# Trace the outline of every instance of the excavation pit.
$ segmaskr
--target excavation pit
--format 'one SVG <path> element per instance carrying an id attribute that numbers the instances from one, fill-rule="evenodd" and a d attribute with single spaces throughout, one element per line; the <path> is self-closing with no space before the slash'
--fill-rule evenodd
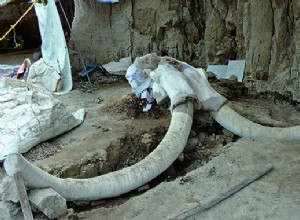
<path id="1" fill-rule="evenodd" d="M 64 178 L 87 178 L 105 174 L 130 166 L 140 161 L 152 151 L 164 136 L 170 122 L 170 115 L 168 106 L 160 108 L 160 114 L 142 113 L 143 102 L 137 100 L 130 92 L 127 84 L 120 82 L 113 84 L 105 85 L 91 93 L 75 90 L 66 96 L 58 98 L 65 102 L 69 109 L 74 110 L 83 105 L 87 110 L 86 120 L 81 126 L 52 140 L 43 143 L 33 148 L 31 152 L 24 154 L 29 160 L 35 153 L 38 159 L 32 162 L 37 166 L 56 176 Z M 119 197 L 89 202 L 84 201 L 68 202 L 68 207 L 78 213 L 99 208 L 110 208 L 117 207 L 125 203 L 130 199 L 152 190 L 162 183 L 171 182 L 177 178 L 182 185 L 193 183 L 196 179 L 186 174 L 206 164 L 232 145 L 228 143 L 237 141 L 238 137 L 224 129 L 211 118 L 208 113 L 199 111 L 195 113 L 192 130 L 190 134 L 187 146 L 182 155 L 164 172 L 156 178 L 143 186 Z M 231 107 L 246 117 L 259 123 L 271 126 L 288 126 L 300 124 L 299 113 L 293 104 L 275 98 L 270 94 L 263 94 L 259 96 L 247 96 L 239 91 L 237 92 L 231 91 L 232 96 L 228 96 Z M 213 176 L 216 171 L 212 168 L 209 173 Z M 103 101 L 96 103 L 98 99 Z"/>

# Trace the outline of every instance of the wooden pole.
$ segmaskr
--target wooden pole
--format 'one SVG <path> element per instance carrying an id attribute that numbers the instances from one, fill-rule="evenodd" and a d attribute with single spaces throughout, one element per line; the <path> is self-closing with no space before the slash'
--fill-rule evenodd
<path id="1" fill-rule="evenodd" d="M 206 204 L 198 205 L 170 219 L 171 220 L 180 220 L 185 219 L 200 212 L 201 211 L 207 210 L 218 204 L 229 197 L 236 193 L 261 177 L 265 175 L 273 169 L 273 165 L 268 165 L 257 171 L 251 175 L 247 177 L 239 183 L 230 188 L 226 191 L 222 193 L 221 193 L 215 198 L 211 200 L 207 203 Z"/>
<path id="2" fill-rule="evenodd" d="M 25 220 L 33 220 L 33 216 L 31 210 L 31 209 L 28 198 L 25 186 L 24 181 L 20 172 L 16 172 L 18 173 L 14 174 L 14 178 L 16 185 L 20 201 L 23 214 Z"/>

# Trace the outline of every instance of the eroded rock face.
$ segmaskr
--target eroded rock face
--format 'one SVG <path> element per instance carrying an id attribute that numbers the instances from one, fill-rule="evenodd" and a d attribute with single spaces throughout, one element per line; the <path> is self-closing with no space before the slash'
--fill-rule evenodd
<path id="1" fill-rule="evenodd" d="M 105 63 L 113 60 L 117 61 L 123 57 L 129 56 L 136 57 L 152 52 L 156 52 L 160 55 L 168 55 L 177 59 L 185 61 L 196 67 L 204 67 L 210 64 L 225 64 L 230 59 L 246 59 L 246 78 L 256 80 L 247 82 L 248 87 L 256 91 L 277 91 L 299 101 L 300 97 L 299 89 L 300 85 L 299 71 L 300 67 L 300 1 L 271 0 L 267 1 L 253 0 L 213 1 L 196 0 L 164 1 L 156 0 L 122 1 L 118 4 L 109 5 L 90 0 L 75 0 L 75 18 L 73 22 L 73 34 L 71 42 L 74 57 L 72 63 L 74 68 L 81 68 L 78 54 L 76 53 L 73 39 L 75 39 L 82 51 L 87 62 L 96 59 L 100 62 Z"/>

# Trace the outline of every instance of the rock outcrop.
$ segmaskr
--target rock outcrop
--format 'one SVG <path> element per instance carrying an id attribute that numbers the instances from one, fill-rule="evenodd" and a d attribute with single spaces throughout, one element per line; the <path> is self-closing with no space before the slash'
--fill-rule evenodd
<path id="1" fill-rule="evenodd" d="M 300 2 L 277 0 L 264 1 L 256 0 L 210 1 L 198 0 L 163 1 L 157 0 L 150 1 L 142 0 L 137 1 L 131 0 L 124 0 L 112 5 L 104 4 L 91 0 L 75 0 L 75 17 L 73 23 L 73 31 L 70 45 L 73 56 L 72 64 L 75 69 L 82 67 L 74 42 L 75 39 L 84 56 L 87 63 L 95 59 L 100 62 L 118 61 L 120 58 L 130 56 L 134 58 L 154 51 L 160 55 L 168 55 L 187 62 L 196 67 L 204 67 L 210 64 L 226 64 L 229 59 L 246 59 L 246 70 L 245 75 L 249 89 L 255 91 L 276 91 L 293 99 L 300 101 L 300 95 L 299 91 L 300 83 L 299 69 L 300 65 Z"/>

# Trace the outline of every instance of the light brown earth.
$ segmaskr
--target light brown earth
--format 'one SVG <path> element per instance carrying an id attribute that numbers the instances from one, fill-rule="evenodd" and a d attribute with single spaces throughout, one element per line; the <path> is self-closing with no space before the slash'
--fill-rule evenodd
<path id="1" fill-rule="evenodd" d="M 175 216 L 199 204 L 204 204 L 208 201 L 260 168 L 268 164 L 274 165 L 274 170 L 265 176 L 208 211 L 197 214 L 189 219 L 299 219 L 300 213 L 300 142 L 277 141 L 265 139 L 241 139 L 236 142 L 228 143 L 237 139 L 233 135 L 225 131 L 217 125 L 206 115 L 196 114 L 205 118 L 196 117 L 193 128 L 194 132 L 190 137 L 196 137 L 198 141 L 197 146 L 191 151 L 185 153 L 184 162 L 177 161 L 170 169 L 157 179 L 145 186 L 146 190 L 142 189 L 136 190 L 119 198 L 107 199 L 90 203 L 68 203 L 69 207 L 75 210 L 63 219 L 167 219 Z M 126 95 L 132 92 L 127 82 L 123 79 L 116 79 L 113 83 L 105 77 L 101 82 L 110 82 L 104 84 L 98 83 L 92 87 L 82 88 L 86 84 L 86 80 L 75 78 L 76 82 L 73 90 L 66 95 L 56 97 L 65 103 L 68 108 L 72 112 L 80 108 L 86 108 L 86 117 L 83 124 L 69 132 L 47 142 L 44 146 L 55 149 L 51 156 L 34 162 L 38 166 L 56 175 L 64 177 L 89 177 L 109 172 L 135 163 L 152 150 L 153 146 L 162 136 L 170 121 L 170 115 L 163 111 L 158 119 L 150 114 L 133 118 L 134 114 L 129 116 L 119 111 L 128 112 L 134 99 Z M 252 120 L 263 124 L 284 126 L 300 124 L 300 114 L 297 103 L 292 106 L 282 100 L 274 102 L 271 97 L 267 99 L 257 98 L 237 97 L 230 103 L 234 108 Z M 0 63 L 4 62 L 16 64 L 21 63 L 25 55 L 4 57 L 0 54 Z M 31 156 L 47 155 L 47 149 L 40 152 L 33 152 Z M 0 176 L 4 176 L 5 172 L 0 168 Z M 147 137 L 152 144 L 148 146 Z M 175 179 L 178 174 L 182 175 Z"/>

